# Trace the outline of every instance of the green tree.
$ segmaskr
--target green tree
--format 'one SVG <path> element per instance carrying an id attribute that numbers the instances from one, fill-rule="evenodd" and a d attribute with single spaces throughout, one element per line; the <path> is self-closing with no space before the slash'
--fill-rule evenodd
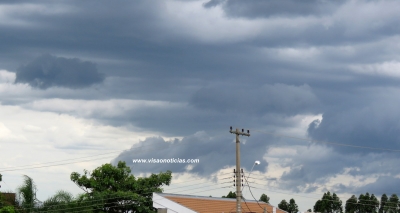
<path id="1" fill-rule="evenodd" d="M 269 203 L 270 197 L 269 197 L 265 194 L 263 193 L 260 197 L 259 201 L 262 201 L 266 203 Z"/>
<path id="2" fill-rule="evenodd" d="M 378 211 L 379 206 L 379 202 L 377 198 L 376 198 L 374 194 L 371 195 L 367 192 L 365 195 L 361 193 L 358 199 L 358 211 L 362 213 L 364 212 L 373 213 L 377 213 Z"/>
<path id="3" fill-rule="evenodd" d="M 161 186 L 170 184 L 172 176 L 170 170 L 164 173 L 154 174 L 145 178 L 140 177 L 138 178 L 131 174 L 131 169 L 127 167 L 125 162 L 119 161 L 116 167 L 110 164 L 105 164 L 97 168 L 90 173 L 85 169 L 83 175 L 73 172 L 70 177 L 72 181 L 85 191 L 86 193 L 78 199 L 78 204 L 87 204 L 89 203 L 92 208 L 93 212 L 107 212 L 111 213 L 116 212 L 127 212 L 148 213 L 155 212 L 155 210 L 152 206 L 152 192 L 163 192 Z"/>
<path id="4" fill-rule="evenodd" d="M 369 195 L 368 191 L 364 196 L 363 200 L 359 200 L 359 202 L 361 202 L 365 205 L 363 206 L 364 212 L 373 213 L 378 213 L 379 209 L 379 202 L 377 198 L 376 198 L 374 194 Z"/>
<path id="5" fill-rule="evenodd" d="M 0 208 L 0 213 L 15 213 L 16 212 L 13 206 L 6 206 L 2 208 Z"/>
<path id="6" fill-rule="evenodd" d="M 39 207 L 39 212 L 46 212 L 48 211 L 61 213 L 74 212 L 89 212 L 92 210 L 87 206 L 89 205 L 84 205 L 81 203 L 79 204 L 77 199 L 75 199 L 71 193 L 64 191 L 60 190 L 53 196 L 44 201 L 40 208 Z"/>
<path id="7" fill-rule="evenodd" d="M 299 212 L 298 205 L 296 204 L 294 199 L 292 199 L 294 198 L 290 199 L 288 209 L 288 213 L 295 213 Z"/>
<path id="8" fill-rule="evenodd" d="M 38 200 L 36 198 L 36 190 L 37 192 L 36 186 L 33 180 L 29 176 L 25 175 L 24 174 L 24 179 L 23 183 L 17 190 L 18 197 L 18 201 L 21 206 L 25 211 L 26 212 L 32 212 L 36 206 Z"/>
<path id="9" fill-rule="evenodd" d="M 222 198 L 232 198 L 236 199 L 236 193 L 231 191 L 230 191 L 227 196 L 222 196 Z"/>
<path id="10" fill-rule="evenodd" d="M 289 204 L 285 199 L 283 200 L 278 204 L 278 208 L 284 211 L 288 212 L 289 210 Z"/>
<path id="11" fill-rule="evenodd" d="M 338 196 L 337 197 L 336 193 L 333 193 L 332 196 L 332 208 L 333 212 L 338 213 L 343 213 L 343 207 L 342 202 Z"/>
<path id="12" fill-rule="evenodd" d="M 379 209 L 379 213 L 386 213 L 385 208 L 386 203 L 388 202 L 388 198 L 386 194 L 383 194 L 381 197 L 381 204 Z"/>
<path id="13" fill-rule="evenodd" d="M 318 200 L 315 204 L 313 208 L 314 212 L 318 212 L 318 210 L 322 209 L 322 201 L 320 200 Z"/>
<path id="14" fill-rule="evenodd" d="M 314 211 L 316 212 L 331 213 L 342 213 L 343 211 L 342 202 L 338 196 L 334 193 L 332 195 L 329 191 L 323 195 L 322 199 L 317 201 L 314 207 Z"/>
<path id="15" fill-rule="evenodd" d="M 307 212 L 312 212 L 312 210 L 310 209 L 308 209 Z"/>
<path id="16" fill-rule="evenodd" d="M 354 213 L 358 212 L 358 208 L 357 199 L 355 195 L 353 195 L 346 201 L 345 208 L 345 212 L 348 213 Z"/>
<path id="17" fill-rule="evenodd" d="M 399 199 L 397 195 L 396 194 L 392 194 L 390 198 L 389 199 L 389 200 L 386 204 L 384 209 L 385 213 L 398 213 L 399 211 Z"/>

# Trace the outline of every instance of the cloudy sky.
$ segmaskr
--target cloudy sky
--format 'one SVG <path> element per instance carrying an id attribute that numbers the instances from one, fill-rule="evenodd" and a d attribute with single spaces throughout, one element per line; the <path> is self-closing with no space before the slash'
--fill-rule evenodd
<path id="1" fill-rule="evenodd" d="M 77 1 L 36 0 L 38 1 L 1 1 L 0 13 L 0 171 L 3 175 L 2 190 L 15 190 L 21 183 L 23 174 L 29 175 L 37 184 L 39 200 L 44 200 L 61 188 L 75 194 L 83 192 L 69 180 L 70 172 L 94 169 L 102 164 L 124 160 L 131 166 L 134 174 L 143 176 L 172 169 L 174 176 L 172 186 L 166 188 L 166 192 L 185 194 L 222 196 L 234 189 L 229 178 L 235 163 L 234 135 L 229 133 L 229 127 L 250 129 L 251 137 L 242 138 L 242 167 L 249 172 L 255 160 L 260 160 L 262 165 L 255 167 L 250 179 L 253 193 L 257 199 L 263 192 L 271 196 L 271 203 L 276 205 L 283 199 L 295 198 L 302 212 L 308 209 L 328 190 L 335 192 L 345 201 L 352 195 L 368 192 L 376 195 L 398 193 L 395 189 L 400 185 L 400 95 L 400 2 L 393 0 L 372 1 L 368 0 L 329 1 L 321 0 L 197 0 Z M 132 164 L 132 158 L 165 158 L 200 159 L 200 164 Z M 244 197 L 252 198 L 246 189 Z"/>

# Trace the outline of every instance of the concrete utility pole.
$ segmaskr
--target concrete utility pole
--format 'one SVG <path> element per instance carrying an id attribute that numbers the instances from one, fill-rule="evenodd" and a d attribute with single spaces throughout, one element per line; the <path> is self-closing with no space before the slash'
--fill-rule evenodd
<path id="1" fill-rule="evenodd" d="M 239 132 L 239 129 L 236 129 L 236 131 L 233 131 L 231 126 L 230 128 L 230 131 L 229 132 L 236 135 L 236 172 L 235 170 L 236 176 L 236 198 L 237 202 L 236 211 L 237 213 L 241 213 L 241 190 L 242 182 L 241 177 L 240 158 L 240 144 L 239 135 L 247 136 L 249 137 L 250 136 L 250 132 L 248 129 L 246 134 L 244 131 L 244 129 L 242 129 L 242 132 Z"/>

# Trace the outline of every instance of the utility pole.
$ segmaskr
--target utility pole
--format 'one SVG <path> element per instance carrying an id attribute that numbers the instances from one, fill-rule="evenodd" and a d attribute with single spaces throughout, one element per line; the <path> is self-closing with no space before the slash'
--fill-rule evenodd
<path id="1" fill-rule="evenodd" d="M 236 211 L 237 213 L 241 213 L 241 192 L 242 180 L 240 164 L 240 142 L 239 137 L 240 135 L 245 136 L 250 136 L 250 132 L 248 129 L 246 134 L 244 131 L 244 129 L 242 129 L 242 132 L 239 132 L 239 130 L 237 127 L 235 131 L 232 130 L 232 125 L 229 132 L 236 135 L 236 172 L 235 170 L 236 178 L 236 201 L 237 199 Z"/>

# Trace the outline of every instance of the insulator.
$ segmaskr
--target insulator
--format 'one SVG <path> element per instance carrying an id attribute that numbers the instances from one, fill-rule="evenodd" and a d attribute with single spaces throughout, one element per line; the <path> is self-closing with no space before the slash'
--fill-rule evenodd
<path id="1" fill-rule="evenodd" d="M 241 171 L 243 173 L 244 173 L 242 168 Z"/>
<path id="2" fill-rule="evenodd" d="M 232 126 L 230 126 L 230 130 L 232 131 Z"/>
<path id="3" fill-rule="evenodd" d="M 232 185 L 235 186 L 235 184 Z"/>
<path id="4" fill-rule="evenodd" d="M 242 129 L 242 132 L 244 132 L 244 129 Z"/>
<path id="5" fill-rule="evenodd" d="M 236 173 L 236 170 L 234 168 L 233 172 Z"/>
<path id="6" fill-rule="evenodd" d="M 250 132 L 251 131 L 247 130 L 247 133 L 250 134 Z"/>

